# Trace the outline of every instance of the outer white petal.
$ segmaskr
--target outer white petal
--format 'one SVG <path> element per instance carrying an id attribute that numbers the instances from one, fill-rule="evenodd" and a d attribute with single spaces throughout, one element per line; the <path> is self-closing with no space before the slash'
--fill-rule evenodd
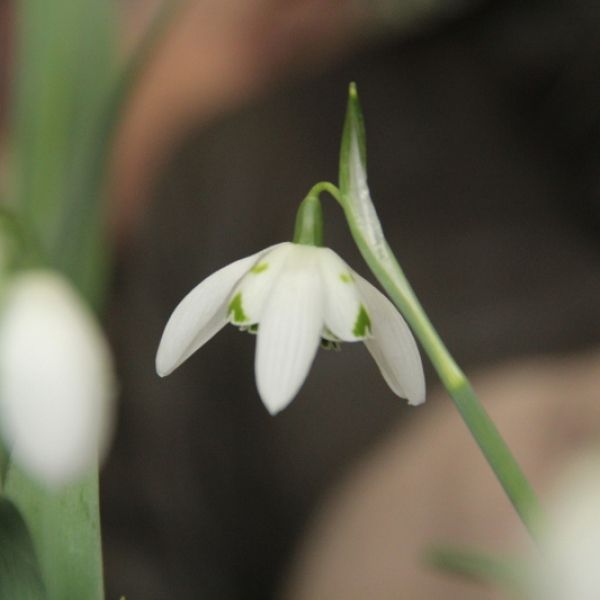
<path id="1" fill-rule="evenodd" d="M 363 340 L 369 332 L 358 334 L 356 330 L 357 321 L 361 312 L 361 300 L 355 282 L 353 272 L 337 254 L 328 248 L 320 248 L 319 253 L 319 266 L 322 275 L 325 294 L 324 314 L 325 326 L 341 341 L 354 341 Z"/>
<path id="2" fill-rule="evenodd" d="M 268 249 L 250 256 L 236 261 L 219 270 L 204 280 L 187 294 L 175 309 L 165 327 L 156 356 L 156 371 L 161 376 L 166 376 L 178 367 L 197 350 L 214 336 L 227 322 L 228 301 L 232 291 L 239 280 Z"/>
<path id="3" fill-rule="evenodd" d="M 34 476 L 51 485 L 66 483 L 82 474 L 104 454 L 110 439 L 115 382 L 111 355 L 104 337 L 95 319 L 63 276 L 47 271 L 32 271 L 18 276 L 9 283 L 3 299 L 0 327 L 0 427 L 14 459 Z"/>
<path id="4" fill-rule="evenodd" d="M 425 401 L 425 383 L 423 369 L 419 351 L 411 331 L 401 315 L 390 301 L 380 292 L 366 280 L 355 273 L 358 288 L 368 308 L 372 325 L 372 337 L 365 340 L 365 344 L 376 362 L 384 378 L 392 390 L 399 396 L 407 399 L 410 405 L 419 405 Z"/>
<path id="5" fill-rule="evenodd" d="M 286 242 L 261 256 L 260 260 L 240 280 L 232 294 L 232 298 L 240 294 L 240 303 L 245 317 L 243 321 L 236 320 L 236 316 L 234 312 L 229 313 L 229 320 L 236 325 L 255 324 L 259 322 L 263 307 L 274 283 L 285 264 L 288 254 L 296 248 L 292 243 Z"/>
<path id="6" fill-rule="evenodd" d="M 318 348 L 323 327 L 323 298 L 321 278 L 316 262 L 316 248 L 303 248 L 294 251 L 294 255 L 289 256 L 288 263 L 278 278 L 266 303 L 258 332 L 255 368 L 258 388 L 261 397 L 270 414 L 275 414 L 285 408 L 297 393 L 307 375 Z"/>

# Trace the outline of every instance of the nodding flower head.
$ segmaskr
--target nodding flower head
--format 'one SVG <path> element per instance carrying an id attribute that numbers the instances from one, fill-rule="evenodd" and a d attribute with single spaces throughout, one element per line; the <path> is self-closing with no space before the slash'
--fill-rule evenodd
<path id="1" fill-rule="evenodd" d="M 342 342 L 364 342 L 392 391 L 415 406 L 425 400 L 425 386 L 422 364 L 414 338 L 403 318 L 389 300 L 368 282 L 357 274 L 330 248 L 286 242 L 234 262 L 214 273 L 193 289 L 178 305 L 167 323 L 157 352 L 156 367 L 159 376 L 168 375 L 209 340 L 228 323 L 257 333 L 255 368 L 258 391 L 267 409 L 274 414 L 285 408 L 297 393 L 307 375 L 319 346 L 336 347 Z"/>

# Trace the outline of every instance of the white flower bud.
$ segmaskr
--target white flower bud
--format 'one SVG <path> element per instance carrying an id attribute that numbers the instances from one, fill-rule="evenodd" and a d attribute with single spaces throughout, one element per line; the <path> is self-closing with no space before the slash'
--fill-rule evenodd
<path id="1" fill-rule="evenodd" d="M 112 357 L 103 333 L 92 314 L 66 279 L 55 272 L 39 270 L 17 275 L 8 281 L 2 296 L 0 319 L 0 429 L 13 459 L 34 477 L 49 485 L 56 486 L 72 481 L 96 464 L 106 451 L 110 439 L 115 385 Z"/>

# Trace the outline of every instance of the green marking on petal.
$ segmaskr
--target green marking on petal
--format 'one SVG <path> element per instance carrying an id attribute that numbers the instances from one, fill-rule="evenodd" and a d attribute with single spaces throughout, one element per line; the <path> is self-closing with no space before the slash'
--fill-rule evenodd
<path id="1" fill-rule="evenodd" d="M 355 280 L 354 279 L 350 273 L 341 273 L 340 276 L 341 281 L 345 283 L 351 283 Z"/>
<path id="2" fill-rule="evenodd" d="M 250 272 L 255 274 L 259 274 L 267 270 L 269 266 L 270 265 L 266 262 L 262 262 L 255 265 L 255 266 L 250 269 Z"/>
<path id="3" fill-rule="evenodd" d="M 364 306 L 361 303 L 359 311 L 353 330 L 354 335 L 359 338 L 363 338 L 367 336 L 371 329 L 371 323 L 370 318 Z"/>
<path id="4" fill-rule="evenodd" d="M 249 320 L 248 316 L 244 312 L 242 305 L 242 295 L 239 291 L 232 299 L 229 304 L 228 310 L 229 314 L 233 313 L 233 322 L 237 324 L 239 323 L 243 323 Z"/>

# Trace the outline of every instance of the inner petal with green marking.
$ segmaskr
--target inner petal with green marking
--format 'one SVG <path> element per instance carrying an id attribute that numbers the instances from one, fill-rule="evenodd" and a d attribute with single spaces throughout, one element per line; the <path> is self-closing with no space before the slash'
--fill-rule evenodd
<path id="1" fill-rule="evenodd" d="M 232 322 L 237 325 L 241 325 L 248 322 L 249 320 L 248 316 L 244 312 L 242 304 L 242 293 L 238 292 L 231 300 L 228 307 L 228 312 L 232 317 Z"/>
<path id="2" fill-rule="evenodd" d="M 262 273 L 268 269 L 269 265 L 269 263 L 265 261 L 260 262 L 250 269 L 250 272 L 254 274 L 258 274 Z"/>
<path id="3" fill-rule="evenodd" d="M 369 316 L 363 304 L 361 304 L 359 310 L 356 320 L 354 325 L 353 332 L 356 337 L 363 338 L 367 337 L 371 331 L 371 321 Z"/>

